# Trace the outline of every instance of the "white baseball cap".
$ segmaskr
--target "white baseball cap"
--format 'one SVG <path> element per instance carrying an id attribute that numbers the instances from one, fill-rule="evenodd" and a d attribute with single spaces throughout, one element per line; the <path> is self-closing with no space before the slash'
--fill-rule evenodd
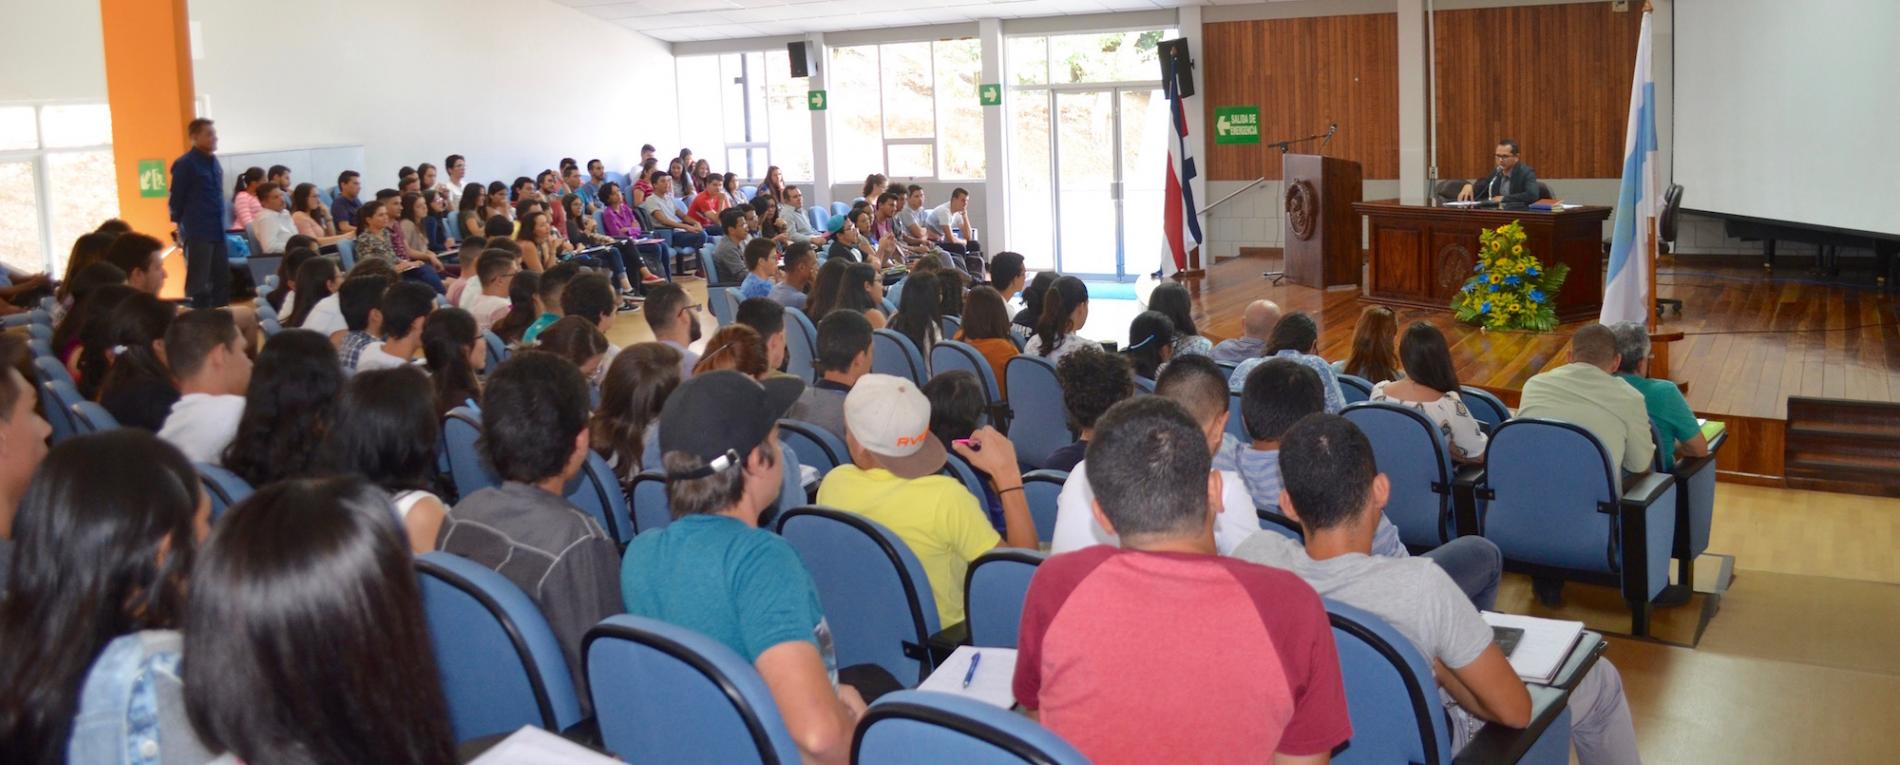
<path id="1" fill-rule="evenodd" d="M 929 432 L 931 408 L 928 398 L 910 380 L 885 374 L 866 374 L 853 385 L 844 402 L 845 423 L 852 437 L 866 450 L 878 456 L 880 465 L 901 478 L 912 479 L 936 474 L 947 462 L 946 452 L 941 442 Z"/>

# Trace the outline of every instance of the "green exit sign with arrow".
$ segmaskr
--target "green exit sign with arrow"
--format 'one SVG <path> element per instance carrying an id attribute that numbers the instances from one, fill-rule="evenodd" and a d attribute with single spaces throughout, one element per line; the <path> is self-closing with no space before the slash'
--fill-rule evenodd
<path id="1" fill-rule="evenodd" d="M 983 84 L 979 89 L 979 93 L 982 106 L 997 106 L 1001 104 L 1002 100 L 1002 89 L 999 83 Z"/>
<path id="2" fill-rule="evenodd" d="M 161 159 L 142 159 L 137 162 L 138 173 L 137 177 L 141 197 L 147 198 L 168 196 L 168 190 L 165 165 Z"/>
<path id="3" fill-rule="evenodd" d="M 825 90 L 810 90 L 808 93 L 808 102 L 809 110 L 814 111 L 825 111 L 827 107 L 827 94 Z"/>
<path id="4" fill-rule="evenodd" d="M 1215 108 L 1214 136 L 1216 144 L 1256 144 L 1260 143 L 1259 122 L 1259 108 L 1255 106 L 1227 106 Z"/>

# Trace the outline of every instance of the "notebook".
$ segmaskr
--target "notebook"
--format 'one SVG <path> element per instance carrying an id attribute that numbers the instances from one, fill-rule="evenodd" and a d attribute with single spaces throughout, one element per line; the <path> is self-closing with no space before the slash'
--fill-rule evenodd
<path id="1" fill-rule="evenodd" d="M 978 648 L 966 645 L 959 647 L 918 686 L 918 690 L 947 693 L 966 697 L 1005 709 L 1011 708 L 1014 704 L 1012 684 L 1017 655 L 1016 649 L 996 648 Z M 969 672 L 972 661 L 981 656 L 973 676 Z M 964 687 L 963 682 L 966 676 L 970 677 L 969 687 Z"/>
<path id="2" fill-rule="evenodd" d="M 1712 421 L 1705 419 L 1698 418 L 1697 421 L 1702 434 L 1707 441 L 1714 441 L 1716 437 L 1725 432 L 1725 423 L 1718 421 Z"/>
<path id="3" fill-rule="evenodd" d="M 1501 629 L 1520 630 L 1511 649 L 1507 651 L 1507 658 L 1522 680 L 1529 683 L 1550 684 L 1567 660 L 1572 650 L 1580 641 L 1584 626 L 1582 622 L 1547 619 L 1485 611 L 1482 616 L 1495 632 Z"/>

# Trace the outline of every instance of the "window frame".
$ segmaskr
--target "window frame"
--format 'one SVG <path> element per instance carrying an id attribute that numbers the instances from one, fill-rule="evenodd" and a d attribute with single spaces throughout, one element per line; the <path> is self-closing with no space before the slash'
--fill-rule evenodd
<path id="1" fill-rule="evenodd" d="M 946 173 L 946 152 L 942 144 L 944 137 L 942 121 L 944 109 L 938 71 L 939 43 L 974 41 L 974 37 L 950 37 L 922 40 L 893 40 L 852 45 L 842 45 L 835 48 L 872 48 L 876 80 L 880 163 L 878 170 L 892 182 L 965 183 L 985 183 L 992 169 L 985 162 L 984 177 L 953 176 Z M 928 69 L 931 92 L 931 131 L 929 136 L 891 137 L 888 131 L 889 120 L 885 119 L 887 75 L 883 62 L 884 50 L 887 46 L 920 44 L 929 43 Z M 932 148 L 932 173 L 927 176 L 899 176 L 891 173 L 890 147 L 906 145 L 926 145 Z M 838 168 L 834 159 L 833 176 L 854 175 Z M 827 122 L 833 118 L 827 109 Z M 832 124 L 831 129 L 835 132 L 838 128 Z"/>
<path id="2" fill-rule="evenodd" d="M 773 137 L 772 88 L 776 84 L 771 76 L 771 56 L 775 53 L 788 56 L 786 50 L 770 48 L 713 53 L 680 57 L 684 63 L 704 59 L 719 71 L 719 88 L 740 87 L 742 104 L 751 99 L 756 76 L 758 102 L 752 106 L 763 111 L 761 134 L 752 134 L 744 114 L 732 115 L 727 113 L 726 93 L 722 90 L 716 102 L 719 112 L 720 157 L 726 159 L 727 168 L 713 168 L 717 172 L 736 171 L 729 160 L 734 150 L 748 153 L 753 150 L 764 150 L 767 167 L 758 169 L 762 176 L 738 178 L 745 184 L 756 184 L 764 182 L 763 173 L 777 165 L 783 173 L 787 165 L 774 156 Z M 744 83 L 727 79 L 722 72 L 726 56 L 738 56 Z M 741 121 L 743 140 L 734 141 L 725 138 L 730 118 L 735 116 Z M 787 172 L 784 181 L 788 184 L 811 184 L 816 178 L 797 178 Z M 746 62 L 746 56 L 758 55 L 760 65 L 756 74 Z M 807 140 L 808 161 L 813 165 L 812 175 L 816 175 L 815 158 L 809 156 L 812 152 L 812 142 Z M 680 114 L 685 114 L 685 104 L 681 102 L 676 110 L 676 128 Z M 677 97 L 684 98 L 685 92 L 680 92 Z"/>
<path id="3" fill-rule="evenodd" d="M 110 105 L 103 101 L 87 100 L 55 101 L 0 103 L 0 108 L 31 108 L 33 113 L 34 148 L 0 150 L 0 163 L 27 162 L 33 174 L 34 199 L 40 245 L 42 271 L 53 275 L 58 254 L 53 243 L 53 205 L 50 197 L 48 157 L 52 155 L 79 154 L 103 151 L 110 153 L 113 149 L 113 143 L 47 148 L 43 112 L 48 107 Z"/>

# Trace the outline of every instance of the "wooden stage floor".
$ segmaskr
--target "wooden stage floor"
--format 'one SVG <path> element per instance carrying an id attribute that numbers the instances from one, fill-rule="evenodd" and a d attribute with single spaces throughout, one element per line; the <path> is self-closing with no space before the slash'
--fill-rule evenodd
<path id="1" fill-rule="evenodd" d="M 1683 300 L 1682 315 L 1667 314 L 1661 329 L 1684 332 L 1686 338 L 1671 345 L 1671 378 L 1687 385 L 1687 398 L 1698 415 L 1730 422 L 1737 448 L 1724 449 L 1723 468 L 1731 473 L 1780 476 L 1781 431 L 1789 395 L 1900 403 L 1900 301 L 1873 287 L 1824 282 L 1788 268 L 1772 276 L 1757 265 L 1717 266 L 1664 262 L 1658 276 L 1660 295 Z M 1356 287 L 1325 291 L 1289 285 L 1274 286 L 1259 274 L 1280 264 L 1277 254 L 1221 260 L 1190 290 L 1196 292 L 1197 319 L 1206 335 L 1222 338 L 1238 335 L 1244 306 L 1253 299 L 1272 299 L 1286 311 L 1305 311 L 1321 326 L 1320 355 L 1333 360 L 1347 356 L 1358 316 L 1365 306 Z M 1568 323 L 1549 333 L 1483 331 L 1454 321 L 1449 312 L 1395 307 L 1401 328 L 1417 320 L 1429 321 L 1445 332 L 1462 382 L 1491 390 L 1514 406 L 1525 379 L 1567 362 L 1570 335 L 1584 323 Z"/>

